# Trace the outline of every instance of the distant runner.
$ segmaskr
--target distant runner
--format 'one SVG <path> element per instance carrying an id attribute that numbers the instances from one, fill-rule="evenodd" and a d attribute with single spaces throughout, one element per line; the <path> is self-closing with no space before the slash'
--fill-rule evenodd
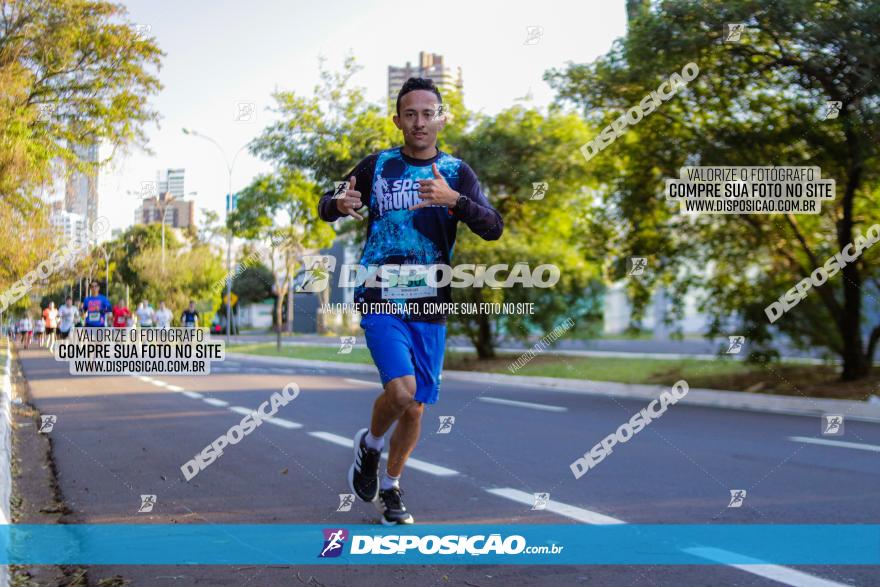
<path id="1" fill-rule="evenodd" d="M 155 318 L 155 312 L 148 301 L 142 301 L 137 310 L 136 309 L 136 314 L 139 326 L 143 328 L 149 328 L 153 327 Z"/>
<path id="2" fill-rule="evenodd" d="M 52 351 L 54 347 L 57 325 L 58 311 L 55 307 L 54 301 L 50 301 L 48 306 L 43 312 L 42 316 L 45 324 L 45 329 L 48 349 Z"/>
<path id="3" fill-rule="evenodd" d="M 124 305 L 123 301 L 121 299 L 112 310 L 112 314 L 113 318 L 112 325 L 115 328 L 124 328 L 128 326 L 132 315 L 128 307 Z"/>
<path id="4" fill-rule="evenodd" d="M 37 318 L 34 322 L 34 333 L 38 346 L 43 347 L 44 343 L 45 323 L 38 310 Z"/>
<path id="5" fill-rule="evenodd" d="M 58 311 L 60 318 L 58 325 L 58 331 L 59 339 L 63 340 L 67 339 L 74 325 L 79 317 L 79 310 L 73 305 L 71 297 L 67 297 L 64 305 Z"/>
<path id="6" fill-rule="evenodd" d="M 155 312 L 156 324 L 157 327 L 163 329 L 169 329 L 173 318 L 171 310 L 167 308 L 164 301 L 160 303 L 159 309 Z"/>
<path id="7" fill-rule="evenodd" d="M 181 323 L 184 328 L 197 328 L 198 326 L 199 314 L 196 309 L 195 303 L 194 301 L 190 301 L 188 309 L 183 312 L 181 318 Z"/>
<path id="8" fill-rule="evenodd" d="M 85 318 L 85 327 L 104 327 L 107 323 L 107 315 L 112 312 L 112 306 L 108 298 L 100 293 L 100 284 L 96 281 L 92 281 L 90 285 L 91 295 L 83 300 L 83 314 Z"/>
<path id="9" fill-rule="evenodd" d="M 28 313 L 20 320 L 18 328 L 20 336 L 20 344 L 24 345 L 24 349 L 28 349 L 33 335 L 33 323 Z"/>

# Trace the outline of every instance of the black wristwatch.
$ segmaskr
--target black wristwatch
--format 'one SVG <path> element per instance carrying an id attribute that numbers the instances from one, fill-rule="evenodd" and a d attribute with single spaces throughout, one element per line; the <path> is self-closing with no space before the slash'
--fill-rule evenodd
<path id="1" fill-rule="evenodd" d="M 461 211 L 465 203 L 468 199 L 465 195 L 459 194 L 458 198 L 456 203 L 452 209 L 454 211 Z"/>

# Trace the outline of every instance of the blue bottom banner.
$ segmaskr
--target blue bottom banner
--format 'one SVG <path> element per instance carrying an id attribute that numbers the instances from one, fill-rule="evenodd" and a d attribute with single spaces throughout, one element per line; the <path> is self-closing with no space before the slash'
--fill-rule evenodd
<path id="1" fill-rule="evenodd" d="M 0 564 L 174 565 L 179 564 L 221 565 L 230 564 L 435 564 L 685 565 L 757 565 L 764 564 L 813 565 L 880 565 L 880 525 L 473 525 L 420 525 L 389 527 L 369 525 L 342 526 L 263 524 L 259 525 L 165 524 L 91 525 L 0 525 Z"/>

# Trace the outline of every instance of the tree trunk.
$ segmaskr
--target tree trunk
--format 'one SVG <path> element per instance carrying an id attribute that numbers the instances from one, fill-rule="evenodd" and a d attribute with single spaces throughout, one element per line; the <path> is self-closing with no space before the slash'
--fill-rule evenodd
<path id="1" fill-rule="evenodd" d="M 876 325 L 869 336 L 865 357 L 865 374 L 870 376 L 872 369 L 874 356 L 877 345 L 880 340 L 880 325 Z"/>
<path id="2" fill-rule="evenodd" d="M 477 318 L 478 324 L 477 338 L 475 345 L 479 359 L 491 359 L 496 357 L 495 351 L 494 342 L 491 327 L 491 322 L 488 315 L 482 315 Z"/>
<path id="3" fill-rule="evenodd" d="M 318 293 L 318 310 L 316 313 L 316 330 L 318 334 L 325 334 L 327 330 L 327 321 L 325 313 L 321 311 L 321 308 L 325 306 L 329 303 L 329 287 Z"/>
<path id="4" fill-rule="evenodd" d="M 285 294 L 279 291 L 275 301 L 276 332 L 276 350 L 280 353 L 282 346 L 281 340 L 282 326 L 282 305 Z"/>
<path id="5" fill-rule="evenodd" d="M 858 259 L 844 266 L 841 272 L 844 301 L 843 312 L 839 325 L 843 346 L 843 365 L 842 380 L 851 381 L 868 375 L 860 330 L 861 316 L 861 279 L 858 269 Z M 853 131 L 851 117 L 844 117 L 843 121 L 849 154 L 849 165 L 845 192 L 841 202 L 842 215 L 837 224 L 838 245 L 841 250 L 853 240 L 854 217 L 853 219 L 854 198 L 860 182 L 863 169 L 860 148 L 857 137 Z"/>

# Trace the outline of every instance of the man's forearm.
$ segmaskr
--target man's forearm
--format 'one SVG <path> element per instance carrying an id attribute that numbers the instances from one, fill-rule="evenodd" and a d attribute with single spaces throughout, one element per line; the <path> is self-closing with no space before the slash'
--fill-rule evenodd
<path id="1" fill-rule="evenodd" d="M 501 236 L 503 232 L 503 221 L 499 213 L 494 209 L 488 206 L 484 206 L 469 197 L 463 204 L 460 209 L 455 211 L 455 215 L 457 219 L 465 223 L 471 231 L 485 240 L 498 240 Z"/>
<path id="2" fill-rule="evenodd" d="M 344 216 L 339 211 L 336 205 L 336 201 L 332 199 L 332 193 L 328 192 L 320 199 L 318 207 L 319 215 L 323 221 L 333 222 Z"/>

